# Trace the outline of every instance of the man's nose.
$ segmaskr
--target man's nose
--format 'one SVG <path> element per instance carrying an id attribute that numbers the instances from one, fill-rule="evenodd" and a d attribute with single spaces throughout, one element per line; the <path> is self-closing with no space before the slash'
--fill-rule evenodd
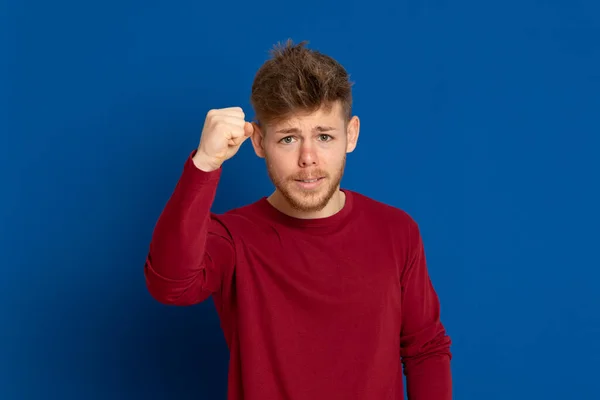
<path id="1" fill-rule="evenodd" d="M 300 149 L 299 162 L 299 166 L 304 167 L 313 166 L 318 164 L 318 158 L 316 152 L 311 143 L 303 142 Z"/>

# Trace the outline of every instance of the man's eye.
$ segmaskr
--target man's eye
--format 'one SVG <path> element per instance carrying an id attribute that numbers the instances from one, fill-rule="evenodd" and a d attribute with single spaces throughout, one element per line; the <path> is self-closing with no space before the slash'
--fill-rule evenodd
<path id="1" fill-rule="evenodd" d="M 331 139 L 331 136 L 326 134 L 322 134 L 318 137 L 320 137 L 320 140 L 325 141 L 329 141 L 327 140 Z"/>
<path id="2" fill-rule="evenodd" d="M 293 139 L 291 136 L 286 137 L 282 138 L 280 142 L 285 143 L 287 144 L 292 143 Z"/>

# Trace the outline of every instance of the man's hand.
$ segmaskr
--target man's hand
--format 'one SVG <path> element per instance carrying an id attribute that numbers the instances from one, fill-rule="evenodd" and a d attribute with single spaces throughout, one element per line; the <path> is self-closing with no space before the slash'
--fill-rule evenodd
<path id="1" fill-rule="evenodd" d="M 240 107 L 233 107 L 229 108 L 217 109 L 210 110 L 207 114 L 201 136 L 199 145 L 196 153 L 193 157 L 193 161 L 197 168 L 207 172 L 213 171 L 221 167 L 224 161 L 228 160 L 236 154 L 243 142 L 253 134 L 254 130 L 253 125 L 245 120 L 245 115 L 243 111 Z"/>

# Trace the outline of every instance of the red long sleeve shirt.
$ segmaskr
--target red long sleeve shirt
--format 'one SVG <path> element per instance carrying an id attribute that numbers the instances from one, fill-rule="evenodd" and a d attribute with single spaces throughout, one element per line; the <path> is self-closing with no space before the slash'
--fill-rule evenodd
<path id="1" fill-rule="evenodd" d="M 407 391 L 409 400 L 451 400 L 450 341 L 440 320 L 440 305 L 428 274 L 423 244 L 417 224 L 403 211 L 347 189 L 345 207 L 334 216 L 318 219 L 297 219 L 279 212 L 264 198 L 246 206 L 218 215 L 210 212 L 222 170 L 203 172 L 188 157 L 179 181 L 156 224 L 145 267 L 145 276 L 149 292 L 158 302 L 175 305 L 192 305 L 213 296 L 230 352 L 228 400 L 403 400 L 402 362 L 407 380 Z"/>

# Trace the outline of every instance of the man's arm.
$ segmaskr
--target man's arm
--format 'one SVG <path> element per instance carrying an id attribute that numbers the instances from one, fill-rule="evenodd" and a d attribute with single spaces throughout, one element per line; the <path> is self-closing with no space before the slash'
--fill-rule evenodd
<path id="1" fill-rule="evenodd" d="M 440 320 L 440 302 L 431 282 L 427 267 L 424 246 L 417 224 L 413 222 L 411 228 L 409 258 L 401 276 L 402 304 L 401 355 L 407 382 L 408 400 L 452 400 L 452 383 L 450 362 L 451 358 L 450 346 L 451 341 Z"/>
<path id="2" fill-rule="evenodd" d="M 232 240 L 227 231 L 210 213 L 222 169 L 206 172 L 196 167 L 192 157 L 195 152 L 185 162 L 183 172 L 155 227 L 145 265 L 144 271 L 147 287 L 152 297 L 163 304 L 176 305 L 192 305 L 203 301 L 220 289 L 223 278 L 234 266 L 235 256 Z"/>
<path id="3" fill-rule="evenodd" d="M 225 277 L 230 277 L 235 263 L 235 254 L 233 242 L 227 230 L 210 212 L 222 170 L 222 164 L 236 154 L 241 146 L 254 132 L 254 126 L 245 120 L 245 115 L 240 106 L 209 110 L 206 116 L 198 147 L 186 161 L 183 173 L 174 191 L 157 222 L 152 238 L 144 269 L 148 289 L 152 296 L 161 303 L 177 305 L 192 305 L 200 302 L 221 289 Z"/>

